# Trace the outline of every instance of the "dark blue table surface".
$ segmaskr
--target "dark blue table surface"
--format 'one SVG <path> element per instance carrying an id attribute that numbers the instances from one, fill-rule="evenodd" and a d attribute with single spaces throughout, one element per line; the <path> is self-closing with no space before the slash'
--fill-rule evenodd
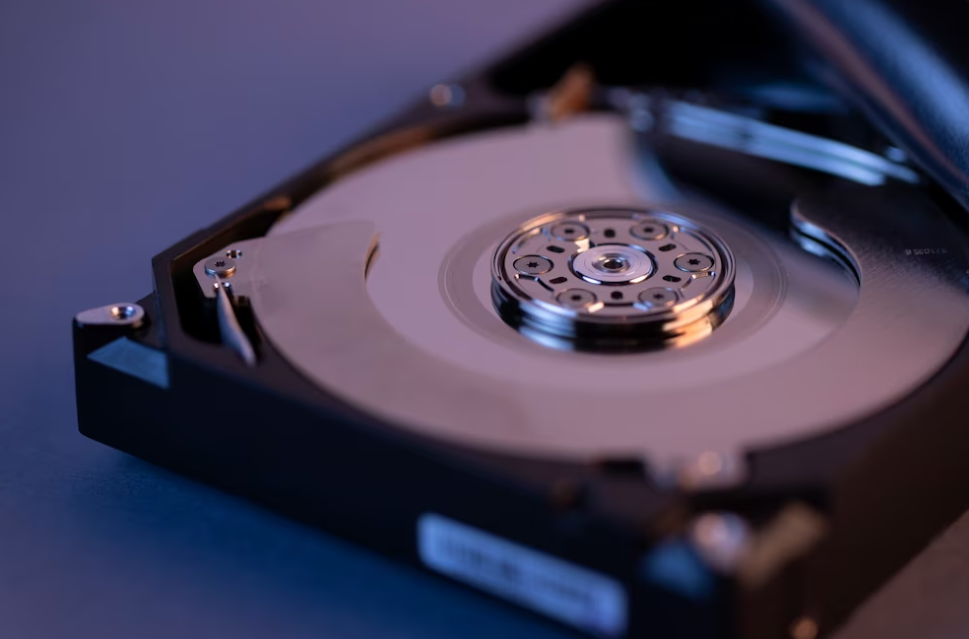
<path id="1" fill-rule="evenodd" d="M 571 0 L 377 0 L 331 1 L 173 0 L 145 2 L 118 0 L 5 0 L 0 3 L 0 496 L 0 639 L 223 637 L 403 638 L 568 637 L 573 635 L 438 580 L 398 566 L 375 554 L 84 439 L 75 431 L 69 325 L 75 312 L 100 304 L 136 299 L 150 291 L 150 256 L 228 212 L 398 109 L 433 83 L 494 54 L 578 2 Z M 969 601 L 969 524 L 950 532 L 902 585 L 892 584 L 843 636 L 928 637 L 969 636 L 969 616 L 961 602 Z"/>

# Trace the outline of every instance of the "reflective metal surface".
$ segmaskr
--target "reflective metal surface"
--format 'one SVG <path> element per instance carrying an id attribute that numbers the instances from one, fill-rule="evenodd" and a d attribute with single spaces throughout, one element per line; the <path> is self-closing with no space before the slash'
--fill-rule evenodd
<path id="1" fill-rule="evenodd" d="M 144 310 L 140 305 L 132 303 L 119 303 L 98 307 L 81 312 L 76 315 L 75 320 L 82 325 L 125 325 L 135 327 L 140 326 L 144 319 Z"/>
<path id="2" fill-rule="evenodd" d="M 254 366 L 257 361 L 257 356 L 251 342 L 238 322 L 231 297 L 240 296 L 248 297 L 251 292 L 254 256 L 258 253 L 260 241 L 256 239 L 236 242 L 224 248 L 214 255 L 199 261 L 193 266 L 193 273 L 204 296 L 216 299 L 216 312 L 219 328 L 220 338 L 224 345 L 234 350 L 248 366 Z"/>
<path id="3" fill-rule="evenodd" d="M 206 274 L 212 277 L 224 277 L 232 275 L 236 268 L 236 264 L 235 260 L 227 256 L 218 256 L 209 259 L 205 262 L 204 267 Z"/>
<path id="4" fill-rule="evenodd" d="M 641 456 L 659 467 L 712 452 L 729 459 L 752 447 L 777 444 L 832 429 L 893 403 L 929 378 L 947 360 L 969 329 L 969 304 L 963 285 L 966 261 L 957 237 L 931 203 L 893 191 L 859 186 L 834 198 L 804 200 L 798 214 L 840 242 L 857 267 L 861 282 L 840 265 L 815 256 L 727 211 L 698 200 L 656 201 L 635 170 L 624 120 L 611 115 L 578 116 L 557 126 L 511 128 L 444 141 L 387 160 L 335 183 L 281 222 L 246 255 L 253 308 L 267 339 L 301 372 L 334 395 L 392 423 L 442 439 L 509 453 L 572 458 Z M 720 328 L 704 340 L 685 348 L 624 355 L 569 352 L 544 347 L 506 325 L 491 306 L 491 260 L 508 230 L 549 210 L 605 205 L 678 211 L 717 234 L 736 256 L 734 309 Z M 364 276 L 378 232 L 381 252 Z M 905 252 L 928 247 L 944 253 Z"/>
<path id="5" fill-rule="evenodd" d="M 220 280 L 215 286 L 217 296 L 216 305 L 220 336 L 223 343 L 237 353 L 247 366 L 255 366 L 257 359 L 255 351 L 250 341 L 241 327 L 236 316 L 228 291 L 229 285 Z"/>
<path id="6" fill-rule="evenodd" d="M 251 269 L 260 240 L 254 239 L 235 242 L 225 247 L 215 254 L 196 263 L 193 268 L 193 273 L 203 294 L 207 297 L 214 299 L 218 296 L 219 282 L 224 282 L 235 296 L 248 296 L 250 289 Z M 221 262 L 223 266 L 216 266 Z"/>
<path id="7" fill-rule="evenodd" d="M 632 124 L 641 130 L 654 130 L 659 133 L 819 171 L 871 186 L 876 186 L 894 180 L 915 184 L 920 181 L 918 174 L 903 163 L 905 158 L 893 159 L 831 139 L 787 128 L 723 110 L 676 100 L 654 100 L 644 94 L 629 98 L 628 107 Z"/>
<path id="8" fill-rule="evenodd" d="M 570 350 L 599 351 L 631 351 L 690 343 L 705 336 L 722 323 L 733 301 L 734 259 L 721 239 L 684 217 L 665 211 L 600 207 L 547 213 L 523 224 L 498 247 L 492 264 L 494 307 L 506 323 L 540 343 Z"/>

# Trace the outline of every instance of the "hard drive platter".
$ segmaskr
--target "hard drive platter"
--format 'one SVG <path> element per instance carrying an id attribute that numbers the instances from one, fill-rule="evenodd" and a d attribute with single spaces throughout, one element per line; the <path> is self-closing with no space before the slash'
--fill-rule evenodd
<path id="1" fill-rule="evenodd" d="M 601 3 L 489 65 L 432 87 L 397 118 L 153 258 L 153 292 L 141 300 L 93 307 L 73 319 L 79 430 L 94 440 L 216 485 L 434 574 L 592 636 L 727 639 L 813 639 L 833 633 L 861 602 L 969 506 L 969 393 L 969 255 L 963 197 L 928 153 L 897 132 L 880 112 L 838 80 L 838 57 L 811 57 L 756 3 L 614 1 Z"/>
<path id="2" fill-rule="evenodd" d="M 428 435 L 501 452 L 575 459 L 640 457 L 659 469 L 711 452 L 739 463 L 744 451 L 825 432 L 896 401 L 930 377 L 957 349 L 969 324 L 969 302 L 963 294 L 958 245 L 945 247 L 947 223 L 940 213 L 926 209 L 922 241 L 891 227 L 896 210 L 865 185 L 845 197 L 855 201 L 797 205 L 798 222 L 823 235 L 842 261 L 815 256 L 779 233 L 764 232 L 737 212 L 710 202 L 662 192 L 638 166 L 643 162 L 627 120 L 618 114 L 598 114 L 477 133 L 423 146 L 357 172 L 306 202 L 273 226 L 265 238 L 226 246 L 218 252 L 242 252 L 231 280 L 238 294 L 247 295 L 266 338 L 309 379 L 369 412 Z M 569 322 L 579 313 L 597 321 L 615 312 L 585 349 L 551 329 L 509 325 L 493 299 L 498 281 L 520 285 L 519 297 L 550 308 L 554 319 Z M 642 335 L 643 353 L 631 328 L 638 317 L 667 311 L 665 305 L 643 305 L 643 295 L 671 295 L 674 311 L 719 294 L 718 307 L 664 336 Z M 946 251 L 941 269 L 898 258 L 912 242 Z M 597 255 L 628 259 L 643 260 L 612 276 L 593 265 Z M 503 249 L 508 234 L 531 222 L 536 240 Z M 209 256 L 195 265 L 200 287 L 213 296 L 212 277 L 201 268 Z M 535 279 L 513 256 L 535 253 Z M 583 312 L 555 301 L 579 294 Z M 866 206 L 868 215 L 847 216 L 840 210 Z M 865 226 L 869 214 L 884 231 L 875 235 Z M 683 263 L 693 255 L 706 261 L 697 268 Z"/>

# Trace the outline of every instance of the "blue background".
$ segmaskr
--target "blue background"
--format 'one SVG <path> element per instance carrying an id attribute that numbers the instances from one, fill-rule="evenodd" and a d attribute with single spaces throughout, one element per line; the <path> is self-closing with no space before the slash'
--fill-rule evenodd
<path id="1" fill-rule="evenodd" d="M 329 638 L 566 637 L 573 635 L 246 503 L 86 440 L 75 432 L 69 322 L 77 310 L 140 297 L 150 291 L 150 257 L 245 202 L 400 108 L 435 82 L 492 56 L 578 3 L 574 0 L 355 0 L 351 2 L 296 0 L 173 0 L 150 2 L 123 0 L 0 0 L 0 491 L 0 638 L 325 637 Z M 843 637 L 957 637 L 969 635 L 969 529 L 969 522 L 954 529 L 864 612 Z"/>

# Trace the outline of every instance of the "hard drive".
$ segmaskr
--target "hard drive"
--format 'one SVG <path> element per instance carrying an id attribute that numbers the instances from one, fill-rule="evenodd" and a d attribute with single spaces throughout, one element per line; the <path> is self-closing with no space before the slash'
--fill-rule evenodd
<path id="1" fill-rule="evenodd" d="M 873 121 L 804 54 L 760 5 L 699 0 L 671 3 L 619 1 L 596 5 L 490 64 L 432 87 L 402 115 L 153 259 L 154 290 L 141 301 L 102 305 L 73 319 L 79 430 L 91 439 L 208 482 L 587 635 L 606 637 L 811 639 L 829 634 L 874 590 L 969 506 L 968 434 L 969 238 L 959 204 Z"/>

